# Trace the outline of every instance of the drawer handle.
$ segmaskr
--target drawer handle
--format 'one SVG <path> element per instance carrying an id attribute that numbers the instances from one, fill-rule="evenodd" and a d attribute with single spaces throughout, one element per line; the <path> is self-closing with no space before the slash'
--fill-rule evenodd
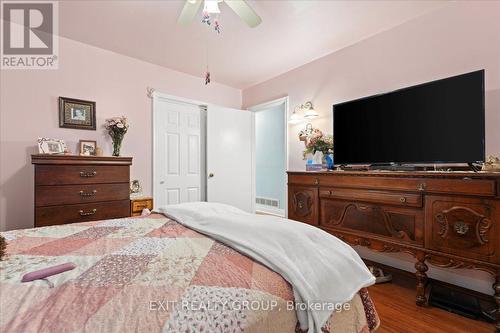
<path id="1" fill-rule="evenodd" d="M 91 197 L 96 195 L 97 191 L 95 190 L 91 191 L 93 192 L 88 192 L 80 191 L 79 193 L 81 197 Z"/>
<path id="2" fill-rule="evenodd" d="M 417 186 L 417 190 L 421 191 L 425 191 L 426 187 L 426 184 L 425 183 L 421 183 Z"/>
<path id="3" fill-rule="evenodd" d="M 79 211 L 80 216 L 88 216 L 96 214 L 96 210 L 97 211 L 95 208 L 93 209 L 89 212 L 85 212 L 82 210 Z"/>
<path id="4" fill-rule="evenodd" d="M 401 203 L 406 203 L 407 202 L 407 198 L 405 197 L 400 197 L 399 200 Z"/>
<path id="5" fill-rule="evenodd" d="M 469 230 L 469 224 L 468 224 L 463 221 L 456 221 L 458 222 L 454 223 L 454 230 L 460 235 L 466 235 Z"/>
<path id="6" fill-rule="evenodd" d="M 314 185 L 319 185 L 320 181 L 319 182 L 319 178 L 315 178 L 314 181 Z"/>
<path id="7" fill-rule="evenodd" d="M 97 172 L 96 171 L 88 172 L 82 172 L 84 171 L 80 172 L 80 177 L 84 178 L 88 178 L 96 176 Z"/>
<path id="8" fill-rule="evenodd" d="M 302 201 L 298 201 L 297 205 L 299 209 L 301 209 L 305 206 L 304 205 Z"/>
<path id="9" fill-rule="evenodd" d="M 149 207 L 148 206 L 147 204 L 140 204 L 135 207 L 137 209 L 141 209 L 141 210 Z"/>
<path id="10" fill-rule="evenodd" d="M 333 195 L 333 191 L 330 190 L 329 193 L 330 197 L 331 196 Z"/>

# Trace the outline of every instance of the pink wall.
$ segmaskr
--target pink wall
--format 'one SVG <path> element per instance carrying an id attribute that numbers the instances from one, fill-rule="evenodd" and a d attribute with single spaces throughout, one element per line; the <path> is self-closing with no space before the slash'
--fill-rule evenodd
<path id="1" fill-rule="evenodd" d="M 332 129 L 332 105 L 336 103 L 479 69 L 486 69 L 486 152 L 500 155 L 500 2 L 459 2 L 447 6 L 312 62 L 265 82 L 244 90 L 243 95 L 243 107 L 247 107 L 288 95 L 290 99 L 290 109 L 310 99 L 321 117 L 313 121 L 313 125 L 331 133 Z M 289 126 L 290 140 L 290 170 L 301 170 L 305 168 L 302 158 L 303 143 L 299 142 L 296 135 L 303 128 L 304 124 Z"/>
<path id="2" fill-rule="evenodd" d="M 151 194 L 152 152 L 151 101 L 146 94 L 146 87 L 153 87 L 164 93 L 237 108 L 241 106 L 241 91 L 236 89 L 215 83 L 205 86 L 202 78 L 195 77 L 70 40 L 61 37 L 59 45 L 60 65 L 58 70 L 4 70 L 0 71 L 0 226 L 0 230 L 33 227 L 33 167 L 30 161 L 30 154 L 36 152 L 36 137 L 51 137 L 64 139 L 71 150 L 76 153 L 79 139 L 97 140 L 98 144 L 103 147 L 106 155 L 111 155 L 111 141 L 102 127 L 105 117 L 124 115 L 130 119 L 131 127 L 124 140 L 122 151 L 124 156 L 133 156 L 132 179 L 140 179 L 145 194 Z M 58 109 L 57 100 L 59 96 L 63 96 L 96 101 L 97 123 L 97 131 L 67 129 L 58 127 Z"/>
<path id="3" fill-rule="evenodd" d="M 243 91 L 243 107 L 247 107 L 288 95 L 290 99 L 290 109 L 310 99 L 321 116 L 312 122 L 314 126 L 332 133 L 332 105 L 336 103 L 479 69 L 486 69 L 486 152 L 500 154 L 500 2 L 457 2 L 449 5 L 324 57 L 270 80 L 252 87 Z M 453 274 L 448 271 L 432 269 L 431 276 L 481 291 L 491 293 L 491 281 L 488 275 L 469 271 L 464 275 Z M 304 164 L 301 153 L 304 148 L 303 143 L 298 141 L 297 134 L 305 125 L 289 125 L 289 164 L 291 170 L 304 170 Z M 413 265 L 406 257 L 398 255 L 393 256 L 377 255 L 362 248 L 362 256 L 412 271 Z M 287 50 L 280 50 L 284 57 Z"/>

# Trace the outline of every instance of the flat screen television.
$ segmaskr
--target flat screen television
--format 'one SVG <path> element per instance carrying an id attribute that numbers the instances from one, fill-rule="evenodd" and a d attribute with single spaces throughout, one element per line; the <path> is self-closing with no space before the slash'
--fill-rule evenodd
<path id="1" fill-rule="evenodd" d="M 485 118 L 484 95 L 484 70 L 473 72 L 401 89 L 391 92 L 333 105 L 334 151 L 335 165 L 364 164 L 409 164 L 450 163 L 472 163 L 483 162 L 485 158 Z"/>

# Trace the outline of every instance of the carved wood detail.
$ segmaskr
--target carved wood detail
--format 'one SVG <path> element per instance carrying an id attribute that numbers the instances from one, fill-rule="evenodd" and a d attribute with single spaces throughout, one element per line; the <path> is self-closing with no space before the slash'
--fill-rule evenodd
<path id="1" fill-rule="evenodd" d="M 483 215 L 468 207 L 460 206 L 455 206 L 451 208 L 438 213 L 435 215 L 436 221 L 440 227 L 438 233 L 441 238 L 446 238 L 450 228 L 449 216 L 454 213 L 459 213 L 471 216 L 474 218 L 475 224 L 475 232 L 478 243 L 482 245 L 488 243 L 487 234 L 492 224 L 490 219 Z M 470 224 L 460 219 L 453 224 L 453 230 L 460 236 L 466 235 L 470 229 Z"/>
<path id="2" fill-rule="evenodd" d="M 312 198 L 310 194 L 304 191 L 300 191 L 293 194 L 293 203 L 295 215 L 300 216 L 298 217 L 303 217 L 311 214 L 312 210 L 311 211 L 312 205 Z"/>
<path id="3" fill-rule="evenodd" d="M 361 246 L 366 247 L 376 252 L 385 253 L 389 253 L 402 252 L 407 253 L 415 257 L 417 253 L 413 250 L 403 246 L 399 246 L 394 244 L 389 244 L 382 241 L 369 240 L 369 239 L 361 237 L 349 236 L 343 234 L 337 233 L 333 233 L 336 237 L 345 242 L 351 245 L 356 246 Z"/>
<path id="4" fill-rule="evenodd" d="M 434 266 L 442 268 L 457 269 L 464 269 L 479 270 L 495 275 L 496 269 L 488 266 L 484 266 L 480 264 L 476 264 L 472 262 L 464 261 L 446 257 L 427 254 L 426 259 L 428 263 Z"/>
<path id="5" fill-rule="evenodd" d="M 399 230 L 395 227 L 393 221 L 393 217 L 397 215 L 395 213 L 387 212 L 384 208 L 374 205 L 369 205 L 358 203 L 348 203 L 343 207 L 341 212 L 338 217 L 332 216 L 328 218 L 327 225 L 332 226 L 344 226 L 346 220 L 349 216 L 349 211 L 355 211 L 360 212 L 366 214 L 370 214 L 375 217 L 377 217 L 382 222 L 386 232 L 391 237 L 407 241 L 415 241 L 408 234 L 405 230 Z M 399 212 L 398 216 L 406 216 Z M 410 218 L 414 218 L 414 216 L 407 215 Z"/>
<path id="6" fill-rule="evenodd" d="M 385 226 L 387 231 L 390 233 L 392 237 L 394 237 L 405 240 L 410 241 L 412 240 L 406 232 L 402 230 L 397 230 L 394 226 L 392 222 L 390 213 L 386 212 L 382 209 L 382 214 L 384 221 Z"/>
<path id="7" fill-rule="evenodd" d="M 425 262 L 426 257 L 424 252 L 418 252 L 416 257 L 417 261 L 415 264 L 417 284 L 416 289 L 416 304 L 419 306 L 423 306 L 427 304 L 427 300 L 425 291 L 427 280 L 427 273 L 428 267 Z"/>
<path id="8" fill-rule="evenodd" d="M 495 330 L 496 328 L 496 333 L 500 333 L 500 270 L 496 272 L 496 274 L 495 283 L 493 284 L 494 294 L 494 298 L 497 306 L 496 319 Z"/>
<path id="9" fill-rule="evenodd" d="M 329 224 L 332 225 L 341 225 L 344 221 L 347 211 L 352 207 L 358 210 L 360 209 L 357 204 L 353 203 L 349 203 L 344 207 L 340 216 L 338 219 L 332 218 L 329 219 Z"/>

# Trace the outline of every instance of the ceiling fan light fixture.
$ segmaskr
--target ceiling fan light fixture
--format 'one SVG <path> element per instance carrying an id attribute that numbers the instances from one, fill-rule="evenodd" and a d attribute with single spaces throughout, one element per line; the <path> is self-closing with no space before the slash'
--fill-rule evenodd
<path id="1" fill-rule="evenodd" d="M 204 5 L 204 12 L 206 12 L 210 14 L 219 14 L 220 12 L 219 6 L 218 5 L 219 1 L 217 0 L 205 0 Z"/>

